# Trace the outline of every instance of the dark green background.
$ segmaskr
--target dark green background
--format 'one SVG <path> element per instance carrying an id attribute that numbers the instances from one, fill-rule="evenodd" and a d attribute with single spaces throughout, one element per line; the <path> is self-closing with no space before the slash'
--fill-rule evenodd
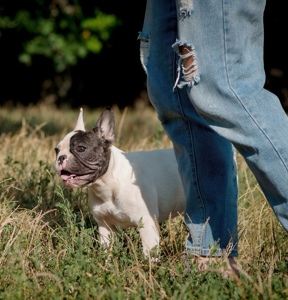
<path id="1" fill-rule="evenodd" d="M 145 75 L 142 69 L 139 58 L 139 43 L 137 39 L 138 33 L 142 28 L 145 5 L 145 1 L 117 0 L 84 1 L 64 0 L 49 1 L 43 0 L 0 0 L 0 105 L 8 101 L 14 104 L 19 103 L 26 105 L 40 101 L 53 101 L 56 105 L 67 104 L 76 107 L 83 105 L 94 107 L 116 104 L 120 107 L 135 104 L 135 99 L 141 97 L 145 102 Z M 75 64 L 68 67 L 63 71 L 57 73 L 50 57 L 39 55 L 32 56 L 32 64 L 28 66 L 20 62 L 18 58 L 23 51 L 25 42 L 33 37 L 32 33 L 22 28 L 1 28 L 1 18 L 8 17 L 12 19 L 19 10 L 26 10 L 32 12 L 29 21 L 32 21 L 41 15 L 49 18 L 51 11 L 51 5 L 59 6 L 59 2 L 62 6 L 69 5 L 81 7 L 82 14 L 77 21 L 64 15 L 60 18 L 66 18 L 67 22 L 71 22 L 71 28 L 87 18 L 95 16 L 95 9 L 100 9 L 103 13 L 115 15 L 119 23 L 110 33 L 108 40 L 104 41 L 102 50 L 98 53 L 89 53 L 83 58 L 79 58 Z M 277 94 L 285 110 L 288 110 L 288 84 L 287 77 L 288 73 L 287 44 L 287 14 L 284 6 L 286 1 L 274 0 L 268 0 L 265 14 L 265 54 L 264 59 L 267 78 L 265 87 Z M 82 34 L 79 27 L 79 33 L 74 31 L 73 35 Z"/>

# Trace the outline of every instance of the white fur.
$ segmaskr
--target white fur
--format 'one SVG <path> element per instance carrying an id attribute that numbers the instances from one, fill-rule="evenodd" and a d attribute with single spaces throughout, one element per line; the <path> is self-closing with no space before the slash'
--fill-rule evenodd
<path id="1" fill-rule="evenodd" d="M 99 226 L 99 232 L 101 236 L 101 242 L 109 245 L 109 238 L 111 231 L 115 231 L 115 226 L 119 226 L 124 228 L 131 227 L 138 227 L 142 242 L 144 254 L 148 254 L 152 248 L 159 245 L 159 233 L 155 221 L 162 222 L 168 219 L 170 215 L 174 217 L 183 212 L 185 203 L 185 199 L 181 182 L 177 169 L 177 164 L 174 155 L 173 149 L 167 149 L 142 152 L 135 152 L 125 153 L 112 145 L 111 157 L 108 169 L 106 173 L 92 185 L 88 187 L 89 203 L 92 213 Z"/>
<path id="2" fill-rule="evenodd" d="M 111 238 L 111 232 L 116 231 L 116 225 L 124 228 L 131 227 L 137 227 L 140 233 L 144 254 L 148 255 L 151 249 L 159 246 L 159 236 L 158 227 L 155 222 L 162 222 L 183 212 L 185 204 L 185 199 L 182 185 L 178 171 L 175 157 L 173 149 L 167 149 L 148 151 L 131 152 L 125 153 L 116 147 L 111 145 L 111 154 L 108 169 L 106 173 L 88 186 L 88 195 L 89 205 L 92 211 L 94 217 L 98 224 L 100 236 L 100 241 L 108 246 Z M 81 109 L 75 130 L 67 134 L 57 147 L 56 169 L 58 174 L 61 175 L 61 170 L 64 170 L 74 158 L 69 149 L 70 141 L 76 130 L 85 130 L 82 113 Z M 98 121 L 101 126 L 103 137 L 110 141 L 113 141 L 114 135 L 112 112 L 106 111 Z M 71 180 L 70 186 L 78 187 L 77 180 Z M 59 161 L 60 156 L 65 156 L 65 160 Z"/>

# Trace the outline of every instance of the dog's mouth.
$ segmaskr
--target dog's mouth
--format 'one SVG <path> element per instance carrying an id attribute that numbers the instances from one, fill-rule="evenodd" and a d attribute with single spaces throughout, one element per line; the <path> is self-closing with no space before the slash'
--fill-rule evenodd
<path id="1" fill-rule="evenodd" d="M 91 182 L 91 178 L 93 175 L 93 173 L 77 174 L 72 173 L 66 170 L 61 170 L 60 173 L 60 175 L 65 185 L 70 186 L 82 186 L 87 184 Z"/>
<path id="2" fill-rule="evenodd" d="M 80 175 L 77 175 L 69 172 L 65 170 L 61 170 L 60 177 L 61 175 L 62 180 L 66 181 L 67 180 L 72 178 L 76 178 L 78 176 Z M 81 177 L 81 174 L 80 176 Z"/>

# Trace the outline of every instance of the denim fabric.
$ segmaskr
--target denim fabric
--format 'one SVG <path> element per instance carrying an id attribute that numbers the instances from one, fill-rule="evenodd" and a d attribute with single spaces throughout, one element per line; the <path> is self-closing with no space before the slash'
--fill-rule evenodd
<path id="1" fill-rule="evenodd" d="M 237 173 L 234 157 L 234 146 L 245 159 L 258 181 L 270 205 L 284 228 L 288 231 L 288 120 L 278 98 L 263 88 L 265 77 L 263 62 L 263 14 L 266 1 L 260 0 L 243 1 L 225 0 L 147 0 L 143 30 L 139 33 L 141 61 L 147 76 L 147 86 L 150 99 L 165 130 L 173 143 L 181 177 L 187 197 L 185 220 L 190 231 L 186 246 L 192 254 L 205 255 L 221 255 L 228 246 L 231 257 L 237 255 Z M 187 69 L 184 63 L 186 58 L 181 51 L 181 47 L 186 47 L 193 60 L 193 67 Z"/>

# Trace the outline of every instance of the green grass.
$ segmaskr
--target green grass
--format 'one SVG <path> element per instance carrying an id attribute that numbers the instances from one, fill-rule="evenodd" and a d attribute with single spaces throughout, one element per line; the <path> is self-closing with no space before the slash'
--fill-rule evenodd
<path id="1" fill-rule="evenodd" d="M 288 289 L 287 234 L 279 224 L 265 199 L 254 178 L 242 158 L 238 155 L 239 183 L 240 188 L 239 201 L 239 256 L 237 260 L 241 275 L 238 280 L 222 279 L 217 270 L 205 273 L 197 272 L 195 268 L 189 270 L 181 259 L 181 255 L 187 232 L 181 216 L 161 224 L 161 245 L 160 262 L 155 263 L 143 258 L 138 232 L 133 229 L 123 230 L 119 229 L 119 235 L 114 237 L 112 246 L 106 253 L 99 243 L 96 223 L 91 217 L 87 204 L 86 190 L 66 189 L 55 174 L 54 167 L 55 154 L 54 149 L 60 138 L 74 127 L 79 112 L 68 108 L 58 109 L 52 106 L 39 105 L 32 107 L 0 107 L 0 114 L 0 258 L 0 299 L 152 299 L 288 299 Z M 116 106 L 116 146 L 126 151 L 171 147 L 171 143 L 163 131 L 154 111 L 149 107 L 139 110 L 127 109 L 121 111 Z M 88 130 L 94 125 L 101 111 L 84 108 L 84 119 Z"/>

